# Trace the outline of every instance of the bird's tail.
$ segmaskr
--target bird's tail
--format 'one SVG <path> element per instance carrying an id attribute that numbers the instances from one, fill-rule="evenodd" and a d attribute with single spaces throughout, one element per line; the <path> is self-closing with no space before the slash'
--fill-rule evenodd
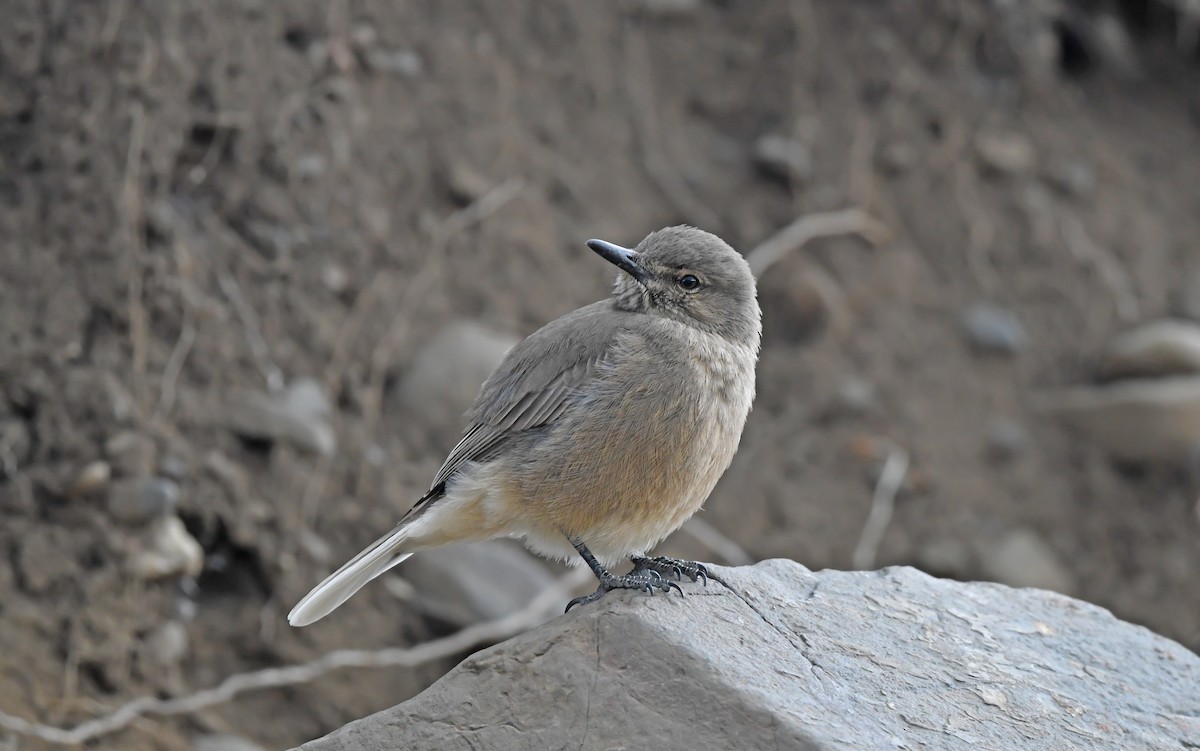
<path id="1" fill-rule="evenodd" d="M 290 625 L 298 627 L 308 625 L 322 618 L 341 605 L 367 583 L 410 557 L 413 553 L 402 549 L 410 534 L 411 525 L 410 520 L 405 520 L 389 533 L 376 541 L 320 583 L 297 604 L 288 615 Z"/>

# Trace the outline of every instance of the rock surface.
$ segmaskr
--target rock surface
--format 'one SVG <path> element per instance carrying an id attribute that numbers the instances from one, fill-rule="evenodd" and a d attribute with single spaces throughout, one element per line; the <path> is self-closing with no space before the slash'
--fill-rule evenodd
<path id="1" fill-rule="evenodd" d="M 737 569 L 714 569 L 725 584 L 685 585 L 686 598 L 618 593 L 470 657 L 421 695 L 301 747 L 307 751 L 362 749 L 611 749 L 615 748 L 696 749 L 1175 749 L 1200 747 L 1200 658 L 1174 642 L 1119 620 L 1103 609 L 1050 592 L 934 579 L 913 569 L 895 568 L 877 572 L 811 572 L 790 561 L 775 560 Z"/>

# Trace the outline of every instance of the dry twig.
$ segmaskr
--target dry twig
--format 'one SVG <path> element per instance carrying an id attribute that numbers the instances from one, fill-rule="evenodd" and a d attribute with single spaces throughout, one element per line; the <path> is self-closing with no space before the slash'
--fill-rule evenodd
<path id="1" fill-rule="evenodd" d="M 1076 259 L 1094 266 L 1101 280 L 1109 289 L 1113 296 L 1117 314 L 1120 321 L 1127 324 L 1137 320 L 1139 316 L 1140 303 L 1132 281 L 1115 256 L 1101 247 L 1091 239 L 1080 220 L 1073 215 L 1064 213 L 1060 225 L 1063 238 L 1069 250 Z"/>
<path id="2" fill-rule="evenodd" d="M 801 217 L 779 231 L 750 251 L 746 256 L 752 272 L 759 278 L 773 265 L 789 254 L 799 249 L 813 239 L 848 234 L 858 234 L 874 245 L 887 241 L 891 230 L 859 208 L 852 208 L 838 211 L 809 214 Z"/>
<path id="3" fill-rule="evenodd" d="M 887 457 L 874 491 L 871 510 L 865 523 L 852 557 L 853 568 L 857 570 L 869 570 L 874 568 L 877 552 L 893 513 L 895 497 L 905 477 L 909 464 L 909 458 L 906 452 L 897 446 L 893 446 Z"/>
<path id="4" fill-rule="evenodd" d="M 84 722 L 72 728 L 62 728 L 26 720 L 0 711 L 0 727 L 51 743 L 77 745 L 125 728 L 144 715 L 168 716 L 194 713 L 229 701 L 245 692 L 308 683 L 334 670 L 350 668 L 412 667 L 456 655 L 484 644 L 499 642 L 542 623 L 562 605 L 562 601 L 591 576 L 591 572 L 581 567 L 565 575 L 521 610 L 505 617 L 469 626 L 451 635 L 411 647 L 398 647 L 375 650 L 338 650 L 301 665 L 264 669 L 230 676 L 216 686 L 182 697 L 167 699 L 145 696 L 126 703 L 108 715 Z"/>

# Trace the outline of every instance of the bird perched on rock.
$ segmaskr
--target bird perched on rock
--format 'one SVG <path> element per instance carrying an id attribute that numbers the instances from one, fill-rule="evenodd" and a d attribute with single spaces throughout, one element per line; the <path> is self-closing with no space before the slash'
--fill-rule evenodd
<path id="1" fill-rule="evenodd" d="M 761 324 L 755 281 L 745 259 L 718 237 L 694 227 L 676 226 L 651 233 L 633 250 L 599 240 L 590 240 L 587 246 L 620 269 L 611 296 L 552 321 L 515 346 L 485 383 L 468 413 L 469 425 L 435 477 L 429 490 L 393 529 L 314 588 L 288 615 L 292 626 L 305 626 L 327 615 L 368 582 L 417 552 L 447 543 L 517 537 L 538 554 L 566 560 L 581 556 L 599 580 L 598 590 L 567 605 L 590 603 L 612 589 L 661 590 L 680 589 L 669 577 L 708 578 L 702 564 L 644 555 L 697 511 L 733 459 L 753 400 Z M 630 574 L 613 575 L 608 568 L 627 558 L 634 564 Z"/>

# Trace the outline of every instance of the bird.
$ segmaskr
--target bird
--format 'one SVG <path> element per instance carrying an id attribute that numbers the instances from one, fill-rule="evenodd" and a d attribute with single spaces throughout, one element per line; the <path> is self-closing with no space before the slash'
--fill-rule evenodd
<path id="1" fill-rule="evenodd" d="M 289 624 L 302 627 L 325 617 L 367 583 L 418 552 L 446 544 L 513 537 L 541 556 L 590 567 L 600 584 L 595 592 L 569 601 L 566 610 L 594 602 L 613 589 L 683 593 L 676 580 L 708 581 L 704 564 L 646 554 L 700 509 L 735 455 L 755 394 L 755 374 L 762 329 L 755 279 L 743 256 L 714 234 L 685 224 L 653 231 L 632 249 L 601 240 L 588 240 L 587 247 L 618 268 L 611 295 L 551 321 L 513 347 L 482 386 L 466 416 L 467 426 L 428 489 L 391 530 L 321 582 L 288 613 Z M 615 575 L 609 570 L 628 559 L 634 566 L 628 574 Z"/>

